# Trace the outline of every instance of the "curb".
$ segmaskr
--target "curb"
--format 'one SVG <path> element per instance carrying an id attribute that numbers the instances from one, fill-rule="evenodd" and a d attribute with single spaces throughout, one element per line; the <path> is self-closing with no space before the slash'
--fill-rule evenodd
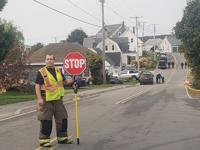
<path id="1" fill-rule="evenodd" d="M 193 99 L 200 99 L 200 90 L 197 90 L 190 87 L 192 86 L 188 85 L 185 85 L 185 88 L 189 97 Z M 192 96 L 191 93 L 191 92 L 194 92 Z"/>

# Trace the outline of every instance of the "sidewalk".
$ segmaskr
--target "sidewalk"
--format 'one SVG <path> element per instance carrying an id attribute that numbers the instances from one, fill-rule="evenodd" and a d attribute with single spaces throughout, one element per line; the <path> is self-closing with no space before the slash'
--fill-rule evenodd
<path id="1" fill-rule="evenodd" d="M 32 101 L 30 101 L 17 103 L 5 105 L 0 106 L 0 121 L 5 118 L 17 115 L 24 114 L 31 112 L 36 112 L 36 101 L 34 100 Z M 138 85 L 115 85 L 117 86 L 103 88 L 87 89 L 80 89 L 80 93 L 78 90 L 78 97 L 82 98 L 86 98 L 93 95 L 98 94 L 105 92 L 121 89 L 131 87 L 136 86 Z M 74 93 L 69 93 L 71 94 L 66 94 L 64 98 L 64 102 L 70 101 L 74 99 Z"/>

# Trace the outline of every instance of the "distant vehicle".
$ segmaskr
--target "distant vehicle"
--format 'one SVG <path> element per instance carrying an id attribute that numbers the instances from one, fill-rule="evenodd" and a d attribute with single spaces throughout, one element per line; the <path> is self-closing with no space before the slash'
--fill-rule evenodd
<path id="1" fill-rule="evenodd" d="M 168 62 L 163 61 L 159 61 L 158 64 L 158 69 L 167 69 L 168 67 Z"/>
<path id="2" fill-rule="evenodd" d="M 168 67 L 168 60 L 167 56 L 162 54 L 163 55 L 160 55 L 158 63 L 158 68 L 161 69 L 167 69 Z"/>
<path id="3" fill-rule="evenodd" d="M 153 77 L 155 76 L 150 72 L 142 72 L 140 75 L 139 79 L 140 85 L 145 84 L 149 84 L 147 83 L 152 84 L 154 83 Z"/>
<path id="4" fill-rule="evenodd" d="M 109 83 L 114 84 L 123 84 L 123 81 L 115 77 L 111 78 L 110 77 Z"/>
<path id="5" fill-rule="evenodd" d="M 162 55 L 159 57 L 159 61 L 166 61 L 167 63 L 168 59 L 166 55 Z"/>
<path id="6" fill-rule="evenodd" d="M 139 75 L 138 71 L 136 70 L 125 70 L 121 71 L 118 77 L 120 79 L 125 80 L 129 79 L 127 80 L 134 79 L 138 79 Z"/>

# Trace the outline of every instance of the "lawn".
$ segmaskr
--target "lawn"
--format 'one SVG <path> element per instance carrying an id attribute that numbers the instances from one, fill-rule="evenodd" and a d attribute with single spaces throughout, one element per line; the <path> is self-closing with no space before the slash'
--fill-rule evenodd
<path id="1" fill-rule="evenodd" d="M 35 95 L 33 94 L 28 94 L 23 92 L 13 91 L 9 91 L 7 92 L 6 92 L 2 94 L 0 94 L 0 105 L 4 105 L 7 104 L 20 102 L 33 100 L 35 99 Z"/>

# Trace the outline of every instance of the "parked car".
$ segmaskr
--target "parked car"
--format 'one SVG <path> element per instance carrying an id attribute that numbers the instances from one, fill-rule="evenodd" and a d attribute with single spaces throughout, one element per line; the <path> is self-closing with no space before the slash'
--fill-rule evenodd
<path id="1" fill-rule="evenodd" d="M 152 84 L 154 83 L 154 75 L 150 72 L 142 72 L 140 75 L 139 79 L 140 85 L 145 84 L 149 84 L 147 83 Z"/>
<path id="2" fill-rule="evenodd" d="M 114 84 L 123 84 L 123 81 L 115 77 L 111 77 L 109 81 L 109 83 Z"/>
<path id="3" fill-rule="evenodd" d="M 127 80 L 134 79 L 138 79 L 139 75 L 138 71 L 136 70 L 125 70 L 121 71 L 118 77 L 120 79 L 125 80 L 129 79 Z"/>
<path id="4" fill-rule="evenodd" d="M 75 80 L 79 88 L 80 87 L 86 86 L 86 78 L 79 76 L 75 76 Z"/>

